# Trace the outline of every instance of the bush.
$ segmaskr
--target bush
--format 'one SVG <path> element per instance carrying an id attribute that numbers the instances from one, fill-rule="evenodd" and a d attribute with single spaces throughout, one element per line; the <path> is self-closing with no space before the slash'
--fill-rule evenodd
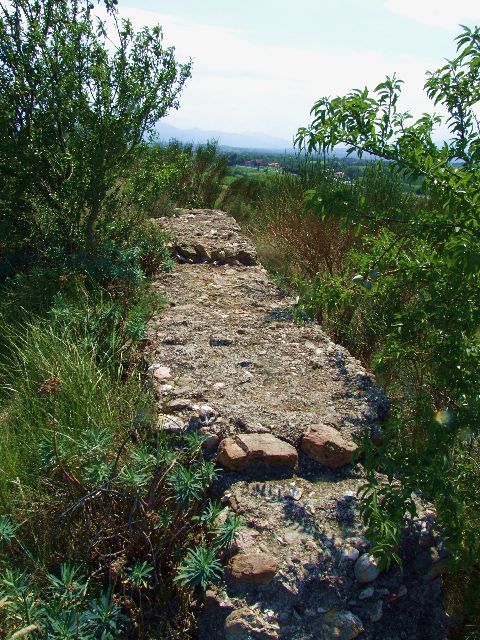
<path id="1" fill-rule="evenodd" d="M 327 269 L 332 272 L 338 267 L 343 255 L 354 242 L 353 234 L 349 232 L 342 233 L 337 220 L 324 220 L 315 213 L 305 210 L 305 193 L 315 187 L 323 189 L 323 198 L 329 207 L 346 206 L 353 198 L 353 186 L 337 179 L 332 169 L 325 166 L 319 157 L 297 157 L 297 173 L 291 172 L 245 175 L 234 178 L 228 186 L 221 202 L 228 212 L 237 218 L 255 239 L 261 259 L 270 268 L 290 281 L 302 275 L 312 275 L 320 270 Z"/>
<path id="2" fill-rule="evenodd" d="M 159 119 L 178 104 L 178 96 L 190 74 L 190 65 L 177 65 L 172 48 L 164 48 L 161 27 L 134 32 L 130 21 L 119 21 L 113 2 L 105 3 L 116 27 L 116 46 L 112 49 L 105 24 L 96 20 L 91 1 L 51 0 L 44 2 L 16 0 L 1 7 L 0 16 L 0 176 L 3 185 L 0 203 L 0 234 L 6 241 L 5 253 L 30 248 L 42 252 L 55 245 L 69 252 L 82 248 L 92 252 L 96 241 L 96 228 L 102 218 L 118 210 L 118 187 L 135 160 L 137 148 Z"/>
<path id="3" fill-rule="evenodd" d="M 480 166 L 480 142 L 476 112 L 479 103 L 480 51 L 480 30 L 464 27 L 457 39 L 457 57 L 430 74 L 425 86 L 428 96 L 446 109 L 451 139 L 438 146 L 434 143 L 435 127 L 442 118 L 426 115 L 414 122 L 410 115 L 396 111 L 401 83 L 395 76 L 378 85 L 372 95 L 367 89 L 332 99 L 322 98 L 313 107 L 314 120 L 309 128 L 299 130 L 298 143 L 326 151 L 341 141 L 350 152 L 368 152 L 389 161 L 389 166 L 412 177 L 423 176 L 423 194 L 400 197 L 382 187 L 379 200 L 339 213 L 344 225 L 352 225 L 367 232 L 358 251 L 350 256 L 346 271 L 334 280 L 326 274 L 319 275 L 309 305 L 320 307 L 352 346 L 357 331 L 370 354 L 376 370 L 394 400 L 382 447 L 369 453 L 369 482 L 366 492 L 365 515 L 380 552 L 393 553 L 398 531 L 412 505 L 411 494 L 417 492 L 434 503 L 453 566 L 473 575 L 477 572 L 480 554 L 479 501 L 480 468 L 478 464 L 480 404 L 478 390 L 480 382 L 479 302 L 480 244 L 478 211 Z M 379 484 L 375 469 L 382 470 L 394 484 Z M 308 202 L 315 207 L 313 194 Z"/>
<path id="4" fill-rule="evenodd" d="M 126 201 L 146 212 L 154 218 L 170 214 L 175 207 L 200 208 L 214 208 L 222 190 L 223 181 L 228 171 L 228 160 L 226 155 L 219 153 L 215 142 L 210 142 L 205 145 L 185 145 L 171 140 L 168 145 L 144 145 L 134 171 L 126 182 L 124 189 Z"/>

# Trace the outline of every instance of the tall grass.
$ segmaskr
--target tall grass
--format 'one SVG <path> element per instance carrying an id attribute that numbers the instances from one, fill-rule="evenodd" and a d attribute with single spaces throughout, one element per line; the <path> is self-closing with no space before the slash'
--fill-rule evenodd
<path id="1" fill-rule="evenodd" d="M 228 157 L 219 152 L 216 142 L 212 141 L 204 145 L 183 144 L 172 139 L 168 144 L 144 145 L 135 168 L 124 185 L 124 193 L 127 201 L 136 205 L 153 217 L 159 217 L 170 214 L 175 207 L 198 208 L 213 208 L 222 192 L 223 182 L 228 172 Z"/>
<path id="2" fill-rule="evenodd" d="M 223 198 L 222 205 L 243 224 L 244 228 L 254 237 L 261 259 L 274 271 L 283 273 L 286 277 L 310 276 L 320 270 L 334 271 L 339 267 L 343 254 L 355 243 L 352 231 L 342 231 L 336 219 L 323 220 L 305 208 L 305 195 L 312 189 L 322 186 L 322 192 L 326 207 L 338 209 L 348 206 L 354 197 L 354 184 L 342 180 L 318 158 L 306 158 L 298 163 L 295 173 L 290 171 L 240 176 L 231 183 Z"/>
<path id="3" fill-rule="evenodd" d="M 0 456 L 2 463 L 0 474 L 0 504 L 3 511 L 11 511 L 17 502 L 19 486 L 39 489 L 38 480 L 52 453 L 60 458 L 81 435 L 92 429 L 102 429 L 121 439 L 124 429 L 131 425 L 143 393 L 138 376 L 133 376 L 127 383 L 123 380 L 131 339 L 129 333 L 133 330 L 137 341 L 141 336 L 142 313 L 145 322 L 145 309 L 132 310 L 133 322 L 123 319 L 119 305 L 107 299 L 96 303 L 72 305 L 59 297 L 45 320 L 29 320 L 16 328 L 0 317 L 0 330 L 10 346 L 4 353 L 0 368 L 2 414 L 0 418 Z"/>

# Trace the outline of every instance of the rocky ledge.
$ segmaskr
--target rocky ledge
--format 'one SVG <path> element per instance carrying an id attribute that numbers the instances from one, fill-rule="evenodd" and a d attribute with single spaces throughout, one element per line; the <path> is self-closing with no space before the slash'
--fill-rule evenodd
<path id="1" fill-rule="evenodd" d="M 407 526 L 400 551 L 404 565 L 381 572 L 373 557 L 359 516 L 356 492 L 363 479 L 357 444 L 365 433 L 378 441 L 389 404 L 372 377 L 346 350 L 332 342 L 316 324 L 298 318 L 294 301 L 274 286 L 257 260 L 254 247 L 241 233 L 237 223 L 223 212 L 208 210 L 178 211 L 174 217 L 158 221 L 172 237 L 171 247 L 178 264 L 171 274 L 162 274 L 153 286 L 169 300 L 168 308 L 152 320 L 148 329 L 150 369 L 160 411 L 159 427 L 173 432 L 198 428 L 205 436 L 205 455 L 215 458 L 224 471 L 214 489 L 223 504 L 243 517 L 244 525 L 226 562 L 224 581 L 206 594 L 199 617 L 199 638 L 226 640 L 282 639 L 289 640 L 321 640 L 362 638 L 376 640 L 429 639 L 441 640 L 445 635 L 440 578 L 443 548 L 434 531 L 435 513 L 421 507 L 419 518 Z"/>

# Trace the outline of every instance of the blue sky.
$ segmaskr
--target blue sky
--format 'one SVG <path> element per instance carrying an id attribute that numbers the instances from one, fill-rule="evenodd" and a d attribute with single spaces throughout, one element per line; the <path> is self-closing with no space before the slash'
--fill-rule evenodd
<path id="1" fill-rule="evenodd" d="M 234 132 L 259 132 L 290 139 L 298 127 L 308 122 L 308 112 L 315 99 L 325 95 L 336 95 L 358 86 L 373 86 L 387 74 L 396 71 L 406 82 L 403 106 L 418 114 L 430 108 L 421 90 L 427 69 L 434 69 L 455 52 L 453 40 L 460 22 L 472 26 L 480 23 L 480 0 L 245 0 L 235 2 L 223 0 L 119 0 L 120 13 L 131 18 L 136 26 L 159 23 L 163 26 L 166 44 L 175 45 L 178 59 L 193 58 L 193 74 L 182 96 L 180 109 L 168 115 L 167 122 L 181 128 L 215 129 Z"/>

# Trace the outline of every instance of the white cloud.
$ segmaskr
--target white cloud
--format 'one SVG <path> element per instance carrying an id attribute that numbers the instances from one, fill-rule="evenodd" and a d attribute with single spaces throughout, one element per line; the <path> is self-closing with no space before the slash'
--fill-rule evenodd
<path id="1" fill-rule="evenodd" d="M 451 29 L 457 31 L 459 24 L 467 24 L 470 26 L 480 22 L 480 4 L 478 0 L 386 0 L 385 7 L 390 11 L 401 16 L 430 26 Z"/>
<path id="2" fill-rule="evenodd" d="M 120 13 L 130 18 L 135 26 L 162 24 L 166 43 L 175 45 L 177 58 L 182 61 L 193 57 L 193 73 L 181 97 L 181 109 L 168 117 L 168 123 L 183 128 L 215 129 L 232 132 L 262 132 L 291 139 L 298 127 L 309 122 L 309 111 L 314 101 L 322 96 L 342 94 L 358 86 L 374 86 L 387 75 L 395 72 L 406 81 L 404 105 L 417 113 L 430 109 L 429 104 L 422 91 L 425 70 L 437 66 L 438 61 L 414 59 L 406 55 L 391 57 L 375 51 L 353 50 L 341 46 L 335 51 L 310 48 L 290 48 L 251 42 L 241 31 L 187 21 L 178 17 L 125 6 Z"/>

